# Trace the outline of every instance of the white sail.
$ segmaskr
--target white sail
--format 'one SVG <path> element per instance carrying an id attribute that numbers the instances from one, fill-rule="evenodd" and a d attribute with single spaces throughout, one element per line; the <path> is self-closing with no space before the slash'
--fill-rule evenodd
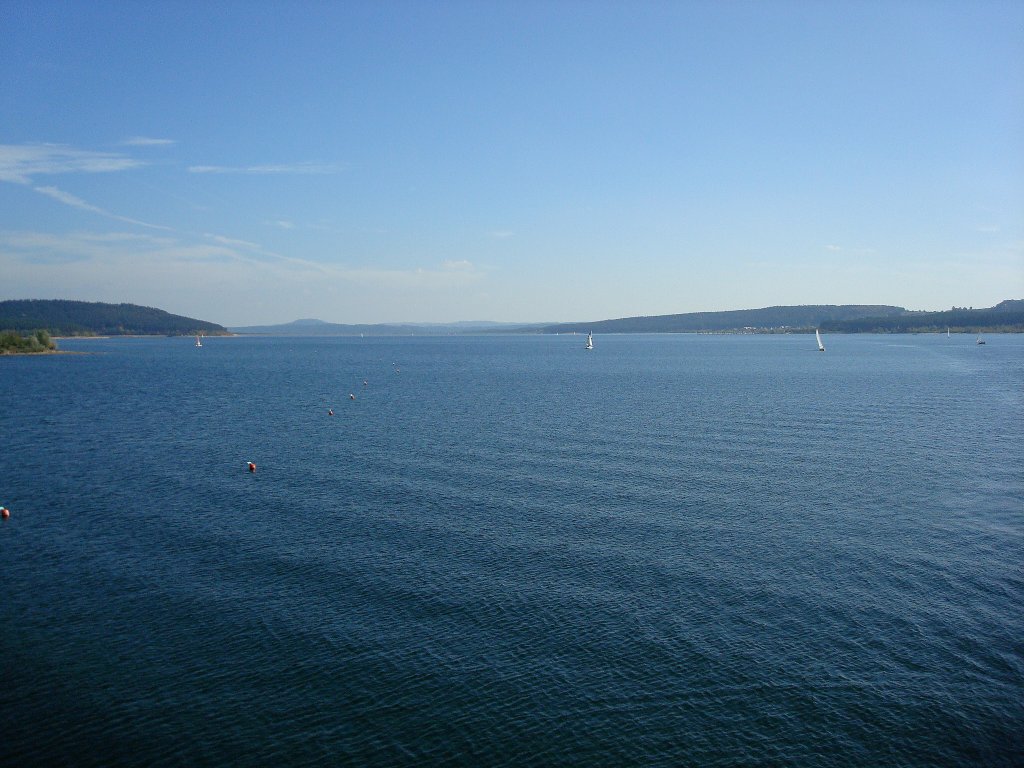
<path id="1" fill-rule="evenodd" d="M 196 334 L 195 346 L 197 347 L 201 347 L 202 345 L 201 339 L 200 335 Z"/>
<path id="2" fill-rule="evenodd" d="M 819 351 L 825 352 L 825 348 L 822 342 L 819 331 L 816 329 L 815 333 L 818 347 Z"/>
<path id="3" fill-rule="evenodd" d="M 585 347 L 586 350 L 593 350 L 593 336 L 592 332 L 588 333 L 588 338 Z"/>

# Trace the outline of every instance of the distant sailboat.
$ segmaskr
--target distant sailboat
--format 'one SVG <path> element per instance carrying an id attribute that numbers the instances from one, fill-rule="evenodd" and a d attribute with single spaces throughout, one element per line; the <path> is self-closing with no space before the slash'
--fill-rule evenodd
<path id="1" fill-rule="evenodd" d="M 950 338 L 950 330 L 948 326 L 947 329 L 947 338 Z"/>
<path id="2" fill-rule="evenodd" d="M 986 344 L 985 340 L 983 340 L 979 332 L 976 343 L 979 345 L 984 345 Z"/>
<path id="3" fill-rule="evenodd" d="M 198 347 L 202 347 L 201 336 L 197 334 L 196 337 L 195 342 L 195 346 Z"/>
<path id="4" fill-rule="evenodd" d="M 593 350 L 593 336 L 592 332 L 588 333 L 588 338 L 585 347 L 586 350 Z"/>
<path id="5" fill-rule="evenodd" d="M 825 352 L 825 347 L 822 342 L 819 331 L 816 329 L 815 333 L 817 342 L 818 350 L 822 352 Z"/>

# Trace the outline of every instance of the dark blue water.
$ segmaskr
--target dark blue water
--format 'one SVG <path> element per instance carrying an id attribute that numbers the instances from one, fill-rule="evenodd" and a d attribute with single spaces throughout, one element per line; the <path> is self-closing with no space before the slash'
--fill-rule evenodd
<path id="1" fill-rule="evenodd" d="M 94 354 L 0 359 L 0 502 L 13 510 L 0 532 L 0 762 L 15 765 L 753 765 L 1021 765 L 1024 737 L 1024 336 L 991 336 L 982 348 L 967 336 L 832 336 L 823 355 L 809 337 L 681 336 L 598 336 L 594 352 L 583 352 L 583 337 L 280 339 L 144 339 L 64 341 L 61 348 Z"/>

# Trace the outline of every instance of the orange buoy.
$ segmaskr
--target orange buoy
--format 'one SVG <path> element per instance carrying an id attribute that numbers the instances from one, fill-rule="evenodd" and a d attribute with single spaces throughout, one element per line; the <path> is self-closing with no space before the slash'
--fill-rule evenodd
<path id="1" fill-rule="evenodd" d="M 10 517 L 10 511 L 5 507 L 0 507 L 0 517 L 5 520 Z"/>
<path id="2" fill-rule="evenodd" d="M 251 474 L 256 472 L 256 467 L 255 463 L 251 462 L 248 462 L 248 470 Z"/>

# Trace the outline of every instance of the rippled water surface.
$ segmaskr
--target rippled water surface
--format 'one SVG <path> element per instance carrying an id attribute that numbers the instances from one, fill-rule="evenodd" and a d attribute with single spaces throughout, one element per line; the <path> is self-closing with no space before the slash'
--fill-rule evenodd
<path id="1" fill-rule="evenodd" d="M 0 359 L 0 502 L 13 511 L 0 530 L 0 761 L 16 765 L 752 765 L 1020 765 L 1024 732 L 1024 336 L 991 336 L 982 348 L 967 336 L 833 336 L 822 355 L 808 336 L 599 336 L 588 353 L 580 336 L 345 339 L 209 338 L 200 350 L 188 339 L 65 340 L 61 347 L 91 354 Z"/>

